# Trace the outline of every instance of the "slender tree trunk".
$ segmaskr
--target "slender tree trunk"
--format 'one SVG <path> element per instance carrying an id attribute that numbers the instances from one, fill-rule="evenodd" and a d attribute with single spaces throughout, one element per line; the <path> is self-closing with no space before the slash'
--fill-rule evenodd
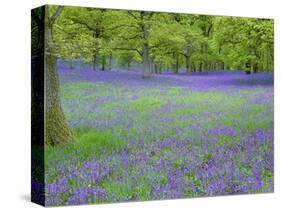
<path id="1" fill-rule="evenodd" d="M 149 64 L 150 72 L 153 73 L 154 73 L 154 63 L 151 59 L 149 62 Z"/>
<path id="2" fill-rule="evenodd" d="M 190 54 L 189 61 L 189 72 L 192 73 L 192 56 Z"/>
<path id="3" fill-rule="evenodd" d="M 95 52 L 93 56 L 93 70 L 97 70 L 99 67 L 99 49 L 97 46 L 95 49 Z"/>
<path id="4" fill-rule="evenodd" d="M 197 63 L 194 63 L 193 66 L 193 72 L 197 72 Z"/>
<path id="5" fill-rule="evenodd" d="M 127 64 L 127 68 L 128 72 L 130 69 L 130 62 L 131 64 L 130 60 L 128 60 Z"/>
<path id="6" fill-rule="evenodd" d="M 149 34 L 148 27 L 146 21 L 146 16 L 148 16 L 150 12 L 144 11 L 142 12 L 141 13 L 143 36 L 143 42 L 142 59 L 142 66 L 143 78 L 146 78 L 151 76 L 151 74 L 149 62 L 149 49 L 148 42 Z"/>
<path id="7" fill-rule="evenodd" d="M 109 70 L 111 70 L 112 66 L 112 52 L 109 57 Z"/>
<path id="8" fill-rule="evenodd" d="M 186 73 L 192 73 L 192 58 L 190 54 L 189 56 L 185 56 L 185 61 L 186 69 Z"/>
<path id="9" fill-rule="evenodd" d="M 99 59 L 100 61 L 99 55 L 100 47 L 98 42 L 96 41 L 95 40 L 94 48 L 93 63 L 93 69 L 95 70 L 99 69 L 99 61 L 100 63 Z M 100 37 L 100 31 L 99 26 L 97 26 L 94 31 L 93 34 L 93 38 L 95 39 L 99 39 Z"/>
<path id="10" fill-rule="evenodd" d="M 45 7 L 45 54 L 44 58 L 45 70 L 45 120 L 45 144 L 55 145 L 64 144 L 71 140 L 72 136 L 71 130 L 68 125 L 61 105 L 59 89 L 59 81 L 57 69 L 57 60 L 54 54 L 53 48 L 52 31 L 52 27 L 54 20 L 51 20 L 49 16 L 48 6 Z"/>
<path id="11" fill-rule="evenodd" d="M 74 68 L 73 63 L 73 59 L 70 59 L 70 68 L 73 69 Z"/>
<path id="12" fill-rule="evenodd" d="M 251 62 L 250 73 L 254 73 L 254 64 L 255 63 Z"/>
<path id="13" fill-rule="evenodd" d="M 154 65 L 154 73 L 157 74 L 158 72 L 158 67 L 156 63 Z"/>
<path id="14" fill-rule="evenodd" d="M 189 63 L 189 57 L 187 56 L 185 56 L 185 63 L 186 73 L 190 72 Z"/>
<path id="15" fill-rule="evenodd" d="M 179 70 L 179 62 L 178 55 L 176 52 L 175 57 L 175 64 L 174 73 L 177 74 L 178 74 Z"/>
<path id="16" fill-rule="evenodd" d="M 203 68 L 203 64 L 204 63 L 200 62 L 199 67 L 199 72 L 202 72 Z"/>
<path id="17" fill-rule="evenodd" d="M 270 59 L 271 57 L 270 64 L 272 65 L 270 65 L 273 72 L 274 68 L 274 46 L 273 44 L 270 48 L 269 52 L 270 54 Z"/>
<path id="18" fill-rule="evenodd" d="M 104 55 L 102 58 L 102 71 L 105 71 L 106 60 Z"/>
<path id="19" fill-rule="evenodd" d="M 151 73 L 150 72 L 149 61 L 148 52 L 149 48 L 148 50 L 148 45 L 146 44 L 144 44 L 142 56 L 143 63 L 142 66 L 143 77 L 146 78 L 146 77 L 150 77 Z"/>

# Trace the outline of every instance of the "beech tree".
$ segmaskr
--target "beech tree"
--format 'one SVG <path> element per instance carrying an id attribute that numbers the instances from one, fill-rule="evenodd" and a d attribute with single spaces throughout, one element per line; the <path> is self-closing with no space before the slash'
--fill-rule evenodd
<path id="1" fill-rule="evenodd" d="M 274 57 L 273 46 L 273 21 L 269 19 L 245 18 L 211 16 L 143 11 L 134 11 L 69 7 L 62 14 L 59 19 L 54 25 L 54 39 L 60 58 L 70 60 L 79 59 L 88 63 L 92 63 L 93 70 L 111 70 L 113 65 L 122 67 L 130 70 L 132 64 L 137 64 L 144 78 L 149 77 L 154 73 L 172 70 L 177 73 L 183 70 L 189 73 L 220 69 L 227 70 L 246 70 L 249 65 L 251 74 L 260 71 L 273 71 L 273 61 Z"/>
<path id="2" fill-rule="evenodd" d="M 46 85 L 45 96 L 45 120 L 45 141 L 47 144 L 54 145 L 64 144 L 70 141 L 72 137 L 71 131 L 68 125 L 63 111 L 61 105 L 60 95 L 59 88 L 59 82 L 57 68 L 57 60 L 54 41 L 53 38 L 53 26 L 57 19 L 63 11 L 63 6 L 57 6 L 59 7 L 51 6 L 45 6 L 45 17 L 44 21 L 45 29 L 44 37 L 45 49 L 44 57 L 45 71 L 45 81 Z"/>

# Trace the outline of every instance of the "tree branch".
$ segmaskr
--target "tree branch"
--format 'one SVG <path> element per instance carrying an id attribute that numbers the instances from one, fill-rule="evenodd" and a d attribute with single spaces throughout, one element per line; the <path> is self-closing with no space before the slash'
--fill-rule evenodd
<path id="1" fill-rule="evenodd" d="M 128 11 L 126 12 L 136 20 L 140 20 L 139 19 L 138 17 L 134 15 L 132 11 Z"/>
<path id="2" fill-rule="evenodd" d="M 178 51 L 179 54 L 185 56 L 183 57 L 188 57 L 188 55 L 182 52 Z"/>
<path id="3" fill-rule="evenodd" d="M 137 34 L 130 37 L 120 36 L 117 37 L 122 39 L 124 40 L 128 40 L 126 41 L 131 40 L 138 38 L 142 38 L 143 37 L 139 34 Z"/>
<path id="4" fill-rule="evenodd" d="M 67 30 L 66 30 L 62 27 L 56 24 L 53 26 L 55 27 L 64 33 L 73 37 L 75 37 L 76 34 L 77 36 L 77 32 L 67 32 Z"/>
<path id="5" fill-rule="evenodd" d="M 121 25 L 117 25 L 110 28 L 105 28 L 105 30 L 109 30 L 109 31 L 124 27 L 133 28 L 139 29 L 140 28 L 136 25 L 131 25 L 123 24 L 119 24 Z"/>
<path id="6" fill-rule="evenodd" d="M 58 6 L 57 10 L 55 12 L 52 16 L 51 18 L 50 16 L 50 21 L 49 19 L 51 26 L 53 24 L 62 12 L 64 7 L 65 6 Z"/>
<path id="7" fill-rule="evenodd" d="M 125 48 L 115 47 L 117 48 L 113 48 L 113 50 L 120 50 L 131 51 L 135 51 L 141 55 L 142 57 L 142 52 L 137 49 L 133 48 Z"/>
<path id="8" fill-rule="evenodd" d="M 171 43 L 165 42 L 167 43 L 160 43 L 150 46 L 149 45 L 149 49 L 152 49 L 162 47 L 171 46 Z"/>
<path id="9" fill-rule="evenodd" d="M 86 23 L 80 20 L 75 18 L 71 18 L 71 20 L 77 24 L 83 25 L 84 26 L 91 31 L 94 31 L 95 29 L 93 27 Z"/>

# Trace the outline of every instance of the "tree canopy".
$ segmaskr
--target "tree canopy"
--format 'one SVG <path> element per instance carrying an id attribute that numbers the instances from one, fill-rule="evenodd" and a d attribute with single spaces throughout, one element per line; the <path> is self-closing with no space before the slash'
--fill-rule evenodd
<path id="1" fill-rule="evenodd" d="M 261 71 L 273 71 L 274 51 L 274 34 L 273 20 L 269 19 L 197 15 L 140 11 L 133 11 L 74 7 L 66 7 L 54 26 L 54 36 L 57 52 L 60 58 L 70 61 L 71 67 L 73 61 L 78 59 L 91 64 L 94 70 L 111 70 L 113 66 L 118 66 L 130 68 L 131 64 L 138 64 L 143 76 L 147 77 L 154 73 L 173 70 L 176 74 L 180 71 L 193 72 L 203 72 L 209 70 L 246 70 L 250 73 Z"/>

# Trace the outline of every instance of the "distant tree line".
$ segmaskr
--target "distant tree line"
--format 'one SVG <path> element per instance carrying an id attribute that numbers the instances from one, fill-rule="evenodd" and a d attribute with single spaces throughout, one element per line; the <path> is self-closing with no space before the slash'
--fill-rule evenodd
<path id="1" fill-rule="evenodd" d="M 96 70 L 111 70 L 113 58 L 117 65 L 130 67 L 130 64 L 134 62 L 141 64 L 144 77 L 148 77 L 153 73 L 160 73 L 165 70 L 172 70 L 177 74 L 184 66 L 185 72 L 203 72 L 207 70 L 247 70 L 252 73 L 259 71 L 273 71 L 274 52 L 273 47 L 274 43 L 273 34 L 274 28 L 272 19 L 266 19 L 197 15 L 140 11 L 133 11 L 74 7 L 66 7 L 54 27 L 55 37 L 58 52 L 61 58 L 71 60 L 79 58 L 86 62 L 92 63 L 92 68 Z"/>

